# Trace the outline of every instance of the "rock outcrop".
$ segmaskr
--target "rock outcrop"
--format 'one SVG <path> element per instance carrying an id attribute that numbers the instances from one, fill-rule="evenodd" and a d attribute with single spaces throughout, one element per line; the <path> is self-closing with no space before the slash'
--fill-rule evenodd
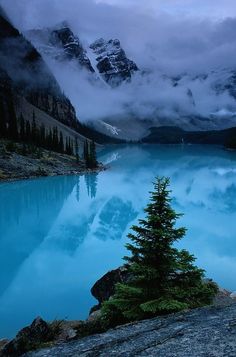
<path id="1" fill-rule="evenodd" d="M 67 320 L 59 321 L 55 321 L 48 323 L 39 317 L 33 321 L 31 325 L 26 327 L 19 331 L 19 332 L 14 339 L 10 341 L 4 340 L 0 341 L 0 357 L 16 357 L 20 356 L 24 353 L 40 348 L 46 347 L 48 345 L 53 345 L 58 343 L 62 343 L 70 341 L 77 337 L 77 330 L 79 330 L 84 323 L 80 321 L 65 321 Z"/>
<path id="2" fill-rule="evenodd" d="M 91 292 L 94 297 L 98 300 L 99 304 L 99 305 L 105 301 L 109 300 L 109 299 L 115 292 L 115 285 L 118 283 L 123 283 L 128 281 L 130 277 L 130 274 L 125 266 L 122 266 L 117 269 L 113 270 L 112 270 L 107 273 L 96 282 L 91 289 Z"/>
<path id="3" fill-rule="evenodd" d="M 125 52 L 121 46 L 120 41 L 117 39 L 107 41 L 101 38 L 89 46 L 93 51 L 96 56 L 97 66 L 99 73 L 103 76 L 104 80 L 112 86 L 116 86 L 120 84 L 124 81 L 128 81 L 131 80 L 132 76 L 138 69 L 137 65 L 132 60 L 128 59 Z"/>
<path id="4" fill-rule="evenodd" d="M 52 331 L 47 323 L 39 317 L 33 321 L 31 325 L 24 328 L 17 334 L 15 338 L 5 345 L 0 353 L 0 356 L 21 356 L 25 352 L 31 349 L 36 349 L 34 348 L 40 347 L 41 344 L 49 342 L 53 339 Z"/>
<path id="5" fill-rule="evenodd" d="M 74 356 L 87 357 L 110 357 L 114 356 L 119 357 L 133 357 L 137 356 L 156 357 L 198 357 L 202 356 L 207 357 L 234 357 L 236 354 L 236 304 L 222 307 L 211 307 L 203 308 L 171 315 L 166 317 L 156 318 L 126 325 L 110 330 L 105 333 L 83 338 L 82 339 L 39 351 L 26 354 L 25 357 L 70 357 Z"/>

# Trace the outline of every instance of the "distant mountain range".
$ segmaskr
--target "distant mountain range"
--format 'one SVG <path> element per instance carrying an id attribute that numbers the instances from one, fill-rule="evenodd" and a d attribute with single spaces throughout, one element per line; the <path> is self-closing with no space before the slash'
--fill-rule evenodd
<path id="1" fill-rule="evenodd" d="M 66 135 L 78 139 L 82 144 L 86 137 L 93 139 L 99 143 L 130 141 L 141 141 L 153 135 L 155 128 L 164 127 L 179 128 L 187 132 L 224 130 L 236 126 L 236 69 L 218 69 L 205 74 L 191 75 L 186 73 L 173 77 L 160 73 L 157 79 L 157 89 L 152 84 L 154 73 L 143 69 L 128 57 L 119 40 L 115 39 L 108 40 L 101 38 L 88 45 L 84 45 L 78 36 L 74 34 L 69 25 L 65 22 L 52 28 L 40 29 L 34 29 L 26 33 L 24 37 L 10 22 L 1 10 L 0 23 L 0 97 L 2 97 L 6 107 L 10 92 L 13 96 L 16 113 L 18 117 L 22 114 L 27 120 L 32 120 L 33 111 L 38 124 L 42 123 L 47 127 L 55 126 Z M 61 76 L 69 68 L 73 67 L 78 74 L 84 73 L 91 88 L 97 88 L 98 94 L 101 89 L 107 88 L 113 97 L 123 95 L 132 88 L 132 101 L 125 101 L 122 113 L 111 113 L 83 123 L 83 118 L 78 119 L 73 104 L 79 108 L 81 103 L 79 93 L 75 102 L 68 99 L 63 92 L 67 92 L 60 83 L 59 75 L 53 72 L 48 62 L 49 58 L 60 65 Z M 139 98 L 135 99 L 135 90 L 141 88 L 140 92 L 145 91 L 149 88 L 149 82 L 152 90 L 163 97 L 162 88 L 168 88 L 165 99 L 177 94 L 175 103 L 169 108 L 168 101 L 161 109 L 158 103 L 149 103 L 147 95 L 144 101 L 148 113 L 139 114 Z M 209 90 L 217 109 L 206 114 L 199 112 L 197 95 L 205 86 Z M 225 97 L 230 98 L 230 105 L 225 106 L 219 100 Z M 109 105 L 109 98 L 103 98 L 103 106 Z M 181 100 L 177 99 L 181 92 Z M 88 104 L 91 98 L 87 97 Z"/>
<path id="2" fill-rule="evenodd" d="M 117 86 L 123 82 L 131 80 L 132 76 L 138 69 L 137 65 L 127 57 L 125 52 L 121 46 L 120 41 L 116 39 L 106 41 L 105 39 L 101 38 L 92 43 L 87 49 L 84 48 L 78 36 L 76 36 L 65 22 L 52 29 L 34 30 L 27 32 L 27 36 L 35 44 L 42 55 L 47 55 L 61 62 L 67 63 L 74 60 L 78 65 L 78 70 L 84 69 L 93 74 L 95 79 L 104 81 L 113 87 Z"/>
<path id="3" fill-rule="evenodd" d="M 149 115 L 145 114 L 141 117 L 132 106 L 126 105 L 126 112 L 120 115 L 110 115 L 98 120 L 91 120 L 90 125 L 97 130 L 110 136 L 127 140 L 140 140 L 148 135 L 152 127 L 170 126 L 179 127 L 187 131 L 212 130 L 221 130 L 236 126 L 236 69 L 220 69 L 197 75 L 192 75 L 185 73 L 175 77 L 171 77 L 160 73 L 159 83 L 168 84 L 172 91 L 181 92 L 188 110 L 184 109 L 181 104 L 173 106 L 171 115 L 160 113 L 158 103 Z M 101 38 L 86 46 L 82 44 L 80 38 L 74 33 L 66 22 L 53 28 L 41 29 L 29 31 L 26 35 L 34 44 L 45 59 L 50 58 L 67 68 L 72 64 L 77 64 L 78 71 L 84 71 L 88 76 L 88 81 L 96 85 L 108 85 L 115 91 L 124 84 L 132 85 L 136 80 L 138 86 L 143 80 L 147 83 L 152 80 L 152 71 L 143 70 L 132 60 L 128 58 L 118 39 L 105 40 Z M 207 114 L 203 114 L 198 111 L 194 90 L 196 86 L 208 87 L 214 97 L 226 95 L 231 97 L 233 105 L 226 107 L 219 105 L 217 110 Z"/>

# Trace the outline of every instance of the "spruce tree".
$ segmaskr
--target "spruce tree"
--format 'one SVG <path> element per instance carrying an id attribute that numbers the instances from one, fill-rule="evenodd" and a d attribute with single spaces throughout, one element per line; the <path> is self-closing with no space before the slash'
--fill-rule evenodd
<path id="1" fill-rule="evenodd" d="M 158 178 L 154 186 L 155 190 L 151 194 L 151 201 L 145 209 L 147 215 L 145 219 L 139 220 L 139 224 L 132 227 L 133 232 L 128 235 L 132 243 L 127 243 L 127 248 L 131 253 L 129 257 L 124 257 L 130 277 L 129 282 L 116 285 L 116 292 L 112 299 L 105 303 L 102 308 L 102 319 L 104 326 L 109 327 L 123 322 L 132 321 L 178 311 L 189 308 L 194 308 L 210 304 L 217 291 L 216 285 L 212 283 L 207 283 L 203 281 L 204 271 L 198 268 L 194 265 L 195 257 L 185 250 L 179 250 L 173 245 L 184 237 L 186 232 L 186 228 L 176 228 L 176 221 L 182 215 L 175 212 L 171 206 L 171 201 L 169 187 L 169 179 L 165 178 Z"/>
<path id="2" fill-rule="evenodd" d="M 79 149 L 78 140 L 76 136 L 75 141 L 75 147 L 76 161 L 78 165 L 79 163 Z"/>
<path id="3" fill-rule="evenodd" d="M 14 104 L 14 100 L 13 95 L 11 95 L 8 102 L 9 121 L 8 124 L 8 137 L 13 140 L 18 140 L 18 128 L 17 121 Z"/>
<path id="4" fill-rule="evenodd" d="M 7 128 L 6 117 L 4 108 L 4 104 L 2 99 L 0 96 L 0 137 L 5 138 L 7 134 Z"/>
<path id="5" fill-rule="evenodd" d="M 20 140 L 23 141 L 25 140 L 26 133 L 25 132 L 25 121 L 23 116 L 21 112 L 20 119 Z"/>
<path id="6" fill-rule="evenodd" d="M 31 133 L 31 140 L 33 144 L 36 144 L 37 140 L 37 129 L 35 117 L 35 112 L 33 111 L 32 125 L 31 128 L 32 132 Z"/>
<path id="7" fill-rule="evenodd" d="M 41 124 L 40 129 L 40 136 L 39 134 L 40 141 L 40 145 L 43 147 L 47 147 L 46 138 L 46 132 L 45 125 L 43 124 Z"/>
<path id="8" fill-rule="evenodd" d="M 59 148 L 60 152 L 60 153 L 64 153 L 64 141 L 62 132 L 60 130 Z"/>
<path id="9" fill-rule="evenodd" d="M 89 167 L 92 168 L 96 168 L 98 165 L 96 154 L 96 148 L 95 143 L 93 140 L 91 143 L 90 141 L 89 150 Z"/>
<path id="10" fill-rule="evenodd" d="M 85 140 L 84 145 L 83 157 L 85 162 L 86 168 L 89 168 L 89 151 L 88 142 L 89 141 Z"/>
<path id="11" fill-rule="evenodd" d="M 29 121 L 27 119 L 26 123 L 26 127 L 25 132 L 26 141 L 29 142 L 31 141 L 31 126 Z"/>

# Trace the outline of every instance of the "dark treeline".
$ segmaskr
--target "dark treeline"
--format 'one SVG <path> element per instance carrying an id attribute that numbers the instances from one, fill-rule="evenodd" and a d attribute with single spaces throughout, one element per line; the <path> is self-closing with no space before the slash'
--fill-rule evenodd
<path id="1" fill-rule="evenodd" d="M 79 151 L 79 147 L 77 138 L 74 140 L 69 137 L 64 138 L 62 131 L 59 131 L 57 127 L 46 128 L 44 124 L 37 126 L 35 118 L 35 113 L 33 112 L 31 121 L 25 119 L 22 113 L 18 119 L 17 118 L 14 107 L 14 103 L 12 97 L 6 102 L 3 101 L 0 96 L 0 138 L 7 139 L 17 142 L 21 142 L 28 145 L 28 147 L 39 147 L 47 150 L 69 155 L 75 155 L 77 163 L 80 163 Z M 91 169 L 97 167 L 96 146 L 94 142 L 88 142 L 86 139 L 84 146 L 84 151 L 83 155 L 86 167 Z"/>
<path id="2" fill-rule="evenodd" d="M 48 150 L 70 155 L 74 155 L 74 143 L 69 136 L 65 141 L 61 131 L 58 131 L 58 128 L 56 126 L 46 130 L 44 123 L 37 127 L 35 120 L 35 116 L 33 112 L 33 119 L 31 124 L 28 120 L 25 120 L 21 114 L 19 121 L 20 126 L 19 135 L 19 140 L 23 142 L 47 149 Z"/>
<path id="3" fill-rule="evenodd" d="M 32 121 L 26 120 L 21 113 L 19 120 L 16 116 L 13 101 L 11 97 L 8 103 L 4 103 L 0 98 L 0 137 L 11 140 L 21 142 L 35 146 L 40 147 L 57 152 L 72 155 L 74 154 L 74 143 L 69 136 L 65 141 L 61 131 L 59 132 L 56 126 L 49 129 L 46 129 L 44 124 L 37 126 L 35 118 L 35 114 L 33 111 L 32 117 Z"/>

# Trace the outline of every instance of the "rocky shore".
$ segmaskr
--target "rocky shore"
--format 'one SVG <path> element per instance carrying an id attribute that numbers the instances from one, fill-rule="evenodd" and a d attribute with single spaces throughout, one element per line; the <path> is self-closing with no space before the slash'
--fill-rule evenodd
<path id="1" fill-rule="evenodd" d="M 5 141 L 0 141 L 0 183 L 3 182 L 13 181 L 23 179 L 27 179 L 40 177 L 77 174 L 89 172 L 106 170 L 104 166 L 100 164 L 98 168 L 94 170 L 87 170 L 83 162 L 81 161 L 77 164 L 75 157 L 67 155 L 49 151 L 42 149 L 36 149 L 34 153 L 23 153 L 24 149 L 21 144 L 13 144 L 18 146 L 13 148 L 7 145 Z"/>
<path id="2" fill-rule="evenodd" d="M 113 356 L 120 357 L 134 357 L 138 356 L 155 357 L 236 357 L 236 303 L 227 306 L 213 307 L 203 308 L 171 315 L 166 317 L 156 318 L 126 325 L 110 330 L 105 333 L 95 335 L 71 342 L 53 347 L 30 353 L 23 355 L 26 357 L 73 357 L 77 356 L 82 357 L 109 357 Z"/>
<path id="3" fill-rule="evenodd" d="M 97 323 L 100 313 L 99 309 L 102 303 L 114 294 L 114 287 L 117 282 L 125 282 L 130 278 L 126 268 L 121 267 L 107 273 L 95 283 L 91 290 L 92 294 L 100 303 L 92 309 L 89 318 L 85 321 L 55 321 L 48 323 L 38 316 L 31 325 L 21 330 L 12 341 L 0 340 L 0 357 L 16 357 L 20 356 L 37 357 L 72 356 L 88 357 L 99 356 L 103 357 L 118 356 L 127 357 L 139 356 L 188 357 L 225 357 L 235 357 L 236 353 L 236 294 L 220 288 L 211 306 L 155 318 L 121 326 L 102 333 L 101 328 Z"/>

